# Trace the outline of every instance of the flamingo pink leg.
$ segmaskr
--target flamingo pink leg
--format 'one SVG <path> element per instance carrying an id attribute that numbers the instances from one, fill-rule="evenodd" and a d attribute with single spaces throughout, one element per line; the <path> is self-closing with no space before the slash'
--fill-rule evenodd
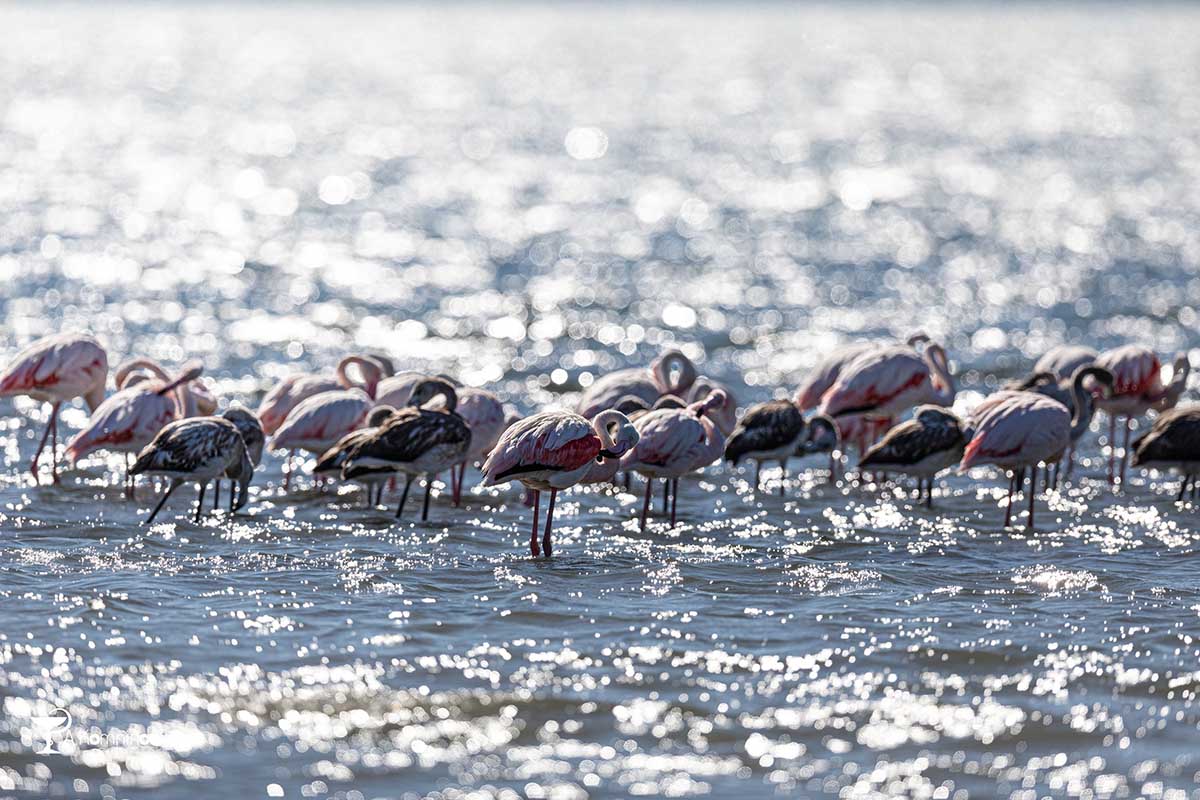
<path id="1" fill-rule="evenodd" d="M 1109 438 L 1109 453 L 1107 475 L 1108 482 L 1111 488 L 1115 480 L 1114 471 L 1116 448 L 1116 419 L 1115 415 L 1110 415 Z"/>
<path id="2" fill-rule="evenodd" d="M 56 403 L 53 407 L 51 422 L 51 459 L 52 479 L 54 484 L 59 484 L 60 480 L 57 470 L 58 443 L 57 434 L 57 426 L 60 404 Z"/>
<path id="3" fill-rule="evenodd" d="M 542 543 L 542 548 L 544 555 L 548 558 L 552 556 L 551 535 L 552 525 L 557 489 L 551 489 L 550 497 L 546 522 Z"/>
<path id="4" fill-rule="evenodd" d="M 59 404 L 55 403 L 52 407 L 52 413 L 41 438 L 37 449 L 31 461 L 30 470 L 31 475 L 35 478 L 35 482 L 40 483 L 38 471 L 38 465 L 40 457 L 45 448 L 57 417 Z"/>
<path id="5" fill-rule="evenodd" d="M 1016 478 L 1016 473 L 1012 472 L 1009 476 L 1009 483 L 1006 506 L 1006 512 L 1004 526 L 1006 529 L 1011 523 L 1011 515 L 1014 489 Z"/>
<path id="6" fill-rule="evenodd" d="M 1124 489 L 1126 478 L 1126 472 L 1129 450 L 1129 446 L 1132 424 L 1131 418 L 1127 416 L 1125 419 L 1122 451 L 1120 465 L 1120 485 Z"/>
<path id="7" fill-rule="evenodd" d="M 671 524 L 673 528 L 676 525 L 677 515 L 676 516 L 677 507 L 678 487 L 679 479 L 677 478 L 670 482 L 672 490 L 670 509 L 671 513 Z"/>
<path id="8" fill-rule="evenodd" d="M 1029 511 L 1027 530 L 1032 531 L 1034 527 L 1034 517 L 1035 491 L 1037 482 L 1036 478 L 1037 472 L 1037 465 L 1034 465 L 1031 469 L 1029 492 Z"/>
<path id="9" fill-rule="evenodd" d="M 535 558 L 540 557 L 540 551 L 538 535 L 539 520 L 540 490 L 533 490 L 533 514 L 532 533 L 530 543 L 531 555 Z"/>

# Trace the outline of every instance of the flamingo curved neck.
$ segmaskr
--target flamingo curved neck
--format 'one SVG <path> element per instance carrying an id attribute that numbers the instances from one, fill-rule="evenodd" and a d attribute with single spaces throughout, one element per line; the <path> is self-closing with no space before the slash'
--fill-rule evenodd
<path id="1" fill-rule="evenodd" d="M 945 352 L 941 346 L 936 344 L 929 344 L 925 349 L 924 357 L 934 376 L 934 394 L 933 401 L 937 404 L 948 406 L 953 403 L 956 395 L 956 389 L 954 379 L 950 372 Z"/>
<path id="2" fill-rule="evenodd" d="M 602 452 L 612 453 L 617 445 L 610 426 L 616 425 L 618 430 L 622 424 L 627 423 L 627 418 L 619 412 L 610 409 L 602 412 L 594 417 L 591 424 L 594 430 L 601 441 L 601 448 Z"/>
<path id="3" fill-rule="evenodd" d="M 339 384 L 346 388 L 360 388 L 372 399 L 374 399 L 377 386 L 382 376 L 382 371 L 377 363 L 369 359 L 358 356 L 347 356 L 340 361 L 336 369 L 336 377 Z M 362 380 L 355 381 L 349 374 L 349 368 L 352 364 L 358 366 Z"/>

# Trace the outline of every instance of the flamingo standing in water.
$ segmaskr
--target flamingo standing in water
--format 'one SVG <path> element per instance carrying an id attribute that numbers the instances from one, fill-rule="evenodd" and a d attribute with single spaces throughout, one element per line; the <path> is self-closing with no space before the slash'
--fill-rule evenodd
<path id="1" fill-rule="evenodd" d="M 689 404 L 702 401 L 718 390 L 724 393 L 725 399 L 722 405 L 707 412 L 705 416 L 718 426 L 725 438 L 730 436 L 737 425 L 737 401 L 731 389 L 725 384 L 704 376 L 699 376 L 687 394 L 686 399 Z"/>
<path id="2" fill-rule="evenodd" d="M 467 465 L 481 462 L 491 451 L 507 426 L 506 414 L 503 404 L 495 394 L 484 389 L 465 388 L 458 390 L 456 411 L 460 415 L 471 431 L 470 446 L 463 461 L 451 469 L 453 504 L 459 506 Z"/>
<path id="3" fill-rule="evenodd" d="M 127 381 L 126 386 L 105 400 L 92 414 L 86 427 L 75 435 L 67 444 L 66 455 L 72 464 L 94 451 L 107 450 L 124 453 L 126 457 L 126 474 L 124 479 L 126 496 L 132 496 L 132 477 L 129 473 L 129 455 L 141 452 L 168 423 L 185 416 L 186 402 L 179 396 L 188 392 L 188 384 L 201 376 L 203 366 L 193 361 L 177 377 Z M 128 373 L 121 373 L 123 379 Z"/>
<path id="4" fill-rule="evenodd" d="M 1098 401 L 1099 407 L 1109 415 L 1109 452 L 1108 479 L 1110 486 L 1116 484 L 1118 476 L 1121 484 L 1125 482 L 1132 419 L 1152 410 L 1163 411 L 1173 407 L 1182 395 L 1190 369 L 1190 363 L 1185 353 L 1176 357 L 1171 384 L 1163 386 L 1160 361 L 1153 351 L 1138 345 L 1126 345 L 1102 352 L 1096 359 L 1096 364 L 1109 370 L 1115 379 L 1112 394 Z M 1124 439 L 1121 452 L 1119 472 L 1116 467 L 1116 434 L 1118 417 L 1123 417 Z"/>
<path id="5" fill-rule="evenodd" d="M 764 461 L 779 461 L 782 469 L 779 493 L 783 496 L 789 458 L 808 449 L 804 446 L 811 440 L 816 428 L 826 427 L 836 438 L 837 426 L 831 419 L 818 415 L 811 421 L 806 420 L 795 402 L 785 400 L 774 400 L 752 406 L 742 418 L 725 445 L 724 457 L 735 466 L 744 458 L 756 461 L 755 490 L 761 489 L 761 466 Z"/>
<path id="6" fill-rule="evenodd" d="M 382 375 L 382 368 L 373 359 L 351 355 L 340 362 L 338 368 L 339 383 L 353 385 L 348 373 L 349 366 L 357 365 L 362 375 L 360 386 L 323 392 L 309 397 L 294 408 L 276 431 L 270 442 L 270 450 L 302 450 L 320 456 L 348 433 L 362 426 L 375 403 L 374 399 L 377 385 Z"/>
<path id="7" fill-rule="evenodd" d="M 720 408 L 725 402 L 724 392 L 716 389 L 704 400 L 682 409 L 665 408 L 648 412 L 632 423 L 638 435 L 637 444 L 622 457 L 621 469 L 640 473 L 646 480 L 645 498 L 639 524 L 640 530 L 645 531 L 654 478 L 662 478 L 666 481 L 667 495 L 676 498 L 671 504 L 673 526 L 676 519 L 674 510 L 677 503 L 678 479 L 684 475 L 707 466 L 721 457 L 725 444 L 725 438 L 713 421 L 706 418 L 708 414 Z"/>
<path id="8" fill-rule="evenodd" d="M 51 437 L 51 471 L 54 484 L 59 482 L 57 467 L 57 422 L 61 405 L 82 395 L 89 410 L 94 411 L 103 403 L 108 369 L 107 355 L 103 347 L 91 336 L 67 333 L 50 336 L 36 341 L 18 354 L 0 376 L 0 397 L 24 395 L 52 404 L 51 415 L 30 465 L 30 473 L 38 480 L 38 460 Z"/>
<path id="9" fill-rule="evenodd" d="M 1084 403 L 1078 410 L 1085 422 L 1084 426 L 1077 430 L 1073 429 L 1071 443 L 1065 456 L 1068 478 L 1073 468 L 1074 454 L 1078 440 L 1091 424 L 1096 408 L 1096 401 L 1092 391 L 1076 391 L 1074 387 L 1077 383 L 1082 388 L 1084 381 L 1090 378 L 1097 380 L 1101 387 L 1111 387 L 1114 379 L 1111 372 L 1090 362 L 1081 362 L 1067 381 L 1061 381 L 1055 377 L 1055 373 L 1051 371 L 1036 373 L 1015 387 L 1017 390 L 1032 391 L 1052 398 L 1063 404 L 1074 417 L 1076 410 L 1076 396 Z M 1055 466 L 1055 486 L 1057 486 L 1059 466 Z"/>
<path id="10" fill-rule="evenodd" d="M 401 516 L 414 478 L 419 475 L 426 477 L 422 521 L 427 521 L 432 484 L 438 473 L 460 462 L 468 451 L 472 436 L 471 431 L 461 416 L 457 414 L 457 392 L 450 382 L 440 378 L 422 380 L 412 391 L 408 407 L 394 411 L 371 437 L 351 450 L 342 468 L 342 478 L 349 480 L 363 480 L 379 475 L 392 475 L 401 471 L 408 476 L 396 513 L 397 519 Z M 436 410 L 422 407 L 439 396 L 442 400 L 442 409 Z"/>
<path id="11" fill-rule="evenodd" d="M 357 448 L 375 436 L 380 428 L 392 415 L 395 411 L 393 407 L 385 405 L 377 405 L 368 414 L 366 426 L 347 433 L 319 457 L 313 471 L 314 475 L 341 475 L 345 463 Z M 368 507 L 377 505 L 381 502 L 386 479 L 375 477 L 361 481 L 367 489 L 366 502 Z"/>
<path id="12" fill-rule="evenodd" d="M 202 514 L 206 487 L 211 480 L 226 477 L 238 483 L 238 492 L 231 492 L 231 511 L 242 508 L 249 500 L 248 487 L 254 470 L 243 439 L 234 423 L 220 417 L 194 417 L 175 421 L 167 425 L 139 455 L 130 471 L 131 475 L 146 474 L 170 477 L 170 485 L 146 521 L 151 524 L 170 496 L 185 480 L 194 480 L 199 488 L 194 521 L 199 522 Z"/>
<path id="13" fill-rule="evenodd" d="M 543 412 L 518 420 L 503 433 L 483 466 L 484 487 L 516 480 L 533 492 L 533 519 L 530 549 L 533 557 L 552 556 L 551 533 L 555 501 L 558 491 L 573 486 L 585 478 L 595 460 L 619 459 L 638 443 L 638 433 L 625 415 L 612 409 L 599 412 L 591 421 L 580 415 L 564 411 Z M 539 549 L 538 531 L 540 496 L 542 490 L 551 492 L 544 535 Z"/>
<path id="14" fill-rule="evenodd" d="M 260 422 L 256 415 L 243 407 L 237 406 L 227 409 L 218 416 L 232 423 L 237 429 L 243 440 L 251 466 L 252 471 L 257 468 L 260 463 L 265 444 L 266 438 Z M 221 480 L 219 476 L 215 481 L 214 500 L 213 506 L 214 510 L 218 507 L 220 500 L 220 490 Z M 231 494 L 231 509 L 241 499 Z M 236 483 L 231 483 L 231 492 L 236 491 L 238 487 Z"/>
<path id="15" fill-rule="evenodd" d="M 1132 462 L 1135 467 L 1155 466 L 1174 470 L 1182 474 L 1177 502 L 1183 502 L 1185 489 L 1191 484 L 1193 499 L 1196 491 L 1195 478 L 1200 472 L 1200 406 L 1194 405 L 1173 409 L 1159 416 L 1148 431 L 1135 442 Z"/>
<path id="16" fill-rule="evenodd" d="M 577 409 L 579 414 L 589 420 L 603 410 L 613 409 L 621 399 L 631 396 L 639 398 L 649 406 L 666 393 L 683 398 L 696 380 L 697 373 L 693 362 L 679 350 L 671 350 L 656 358 L 648 368 L 631 368 L 616 371 L 600 377 L 582 393 Z"/>
<path id="17" fill-rule="evenodd" d="M 844 417 L 857 415 L 884 422 L 884 429 L 890 428 L 892 419 L 917 405 L 928 404 L 946 406 L 953 404 L 956 393 L 954 380 L 950 373 L 945 351 L 940 345 L 930 342 L 920 355 L 910 347 L 892 346 L 868 351 L 843 367 L 833 385 L 823 395 L 819 409 L 820 413 L 838 420 Z M 870 442 L 863 439 L 860 443 L 860 452 L 864 452 Z"/>
<path id="18" fill-rule="evenodd" d="M 1083 375 L 1073 385 L 1075 398 L 1073 415 L 1062 403 L 1034 392 L 1022 391 L 1001 392 L 999 398 L 985 400 L 984 409 L 974 414 L 968 426 L 972 433 L 959 466 L 960 473 L 981 464 L 993 464 L 1006 470 L 1010 477 L 1006 508 L 1005 528 L 1011 523 L 1013 493 L 1023 485 L 1026 470 L 1032 468 L 1035 472 L 1030 483 L 1028 528 L 1032 530 L 1034 523 L 1034 503 L 1036 484 L 1036 467 L 1040 464 L 1058 461 L 1070 445 L 1072 435 L 1081 433 L 1088 425 L 1082 410 L 1084 403 Z M 1111 382 L 1111 376 L 1101 373 L 1093 377 L 1102 384 Z"/>
<path id="19" fill-rule="evenodd" d="M 933 481 L 940 472 L 955 465 L 963 456 L 966 440 L 962 425 L 956 416 L 947 409 L 933 405 L 918 407 L 913 418 L 891 429 L 863 455 L 858 467 L 909 475 L 917 478 L 919 502 L 923 494 L 927 508 L 932 506 Z"/>

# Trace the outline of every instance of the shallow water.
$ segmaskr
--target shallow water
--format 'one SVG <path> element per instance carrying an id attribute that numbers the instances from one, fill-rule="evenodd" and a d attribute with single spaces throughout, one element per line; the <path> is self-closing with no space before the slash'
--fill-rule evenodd
<path id="1" fill-rule="evenodd" d="M 347 350 L 385 351 L 402 367 L 453 372 L 467 383 L 496 385 L 521 410 L 565 402 L 597 374 L 679 344 L 748 403 L 792 387 L 833 342 L 925 330 L 946 343 L 960 377 L 963 408 L 1056 342 L 1145 342 L 1165 355 L 1197 345 L 1200 17 L 1191 9 L 921 7 L 788 10 L 780 7 L 576 8 L 223 8 L 1 9 L 0 82 L 0 356 L 57 329 L 93 329 L 119 359 L 142 353 L 173 363 L 198 355 L 224 400 L 253 403 L 273 379 L 296 368 L 328 369 Z M 625 797 L 629 796 L 1196 797 L 1200 611 L 1195 504 L 1174 505 L 1174 480 L 1137 474 L 1117 497 L 1105 489 L 1097 434 L 1087 437 L 1077 481 L 1039 504 L 1039 530 L 1001 529 L 1003 483 L 987 473 L 947 479 L 930 512 L 893 490 L 827 484 L 821 459 L 756 497 L 743 474 L 716 468 L 682 486 L 681 525 L 636 532 L 637 496 L 592 490 L 560 497 L 554 559 L 529 560 L 526 511 L 516 490 L 472 491 L 461 510 L 438 496 L 428 525 L 361 508 L 356 491 L 282 493 L 279 459 L 267 460 L 246 513 L 190 524 L 185 490 L 153 528 L 138 524 L 153 502 L 149 486 L 131 503 L 110 487 L 116 460 L 90 459 L 59 487 L 35 487 L 23 471 L 43 408 L 0 400 L 6 470 L 0 486 L 1 792 L 43 797 Z M 31 720 L 58 705 L 71 713 L 70 733 L 49 756 Z"/>

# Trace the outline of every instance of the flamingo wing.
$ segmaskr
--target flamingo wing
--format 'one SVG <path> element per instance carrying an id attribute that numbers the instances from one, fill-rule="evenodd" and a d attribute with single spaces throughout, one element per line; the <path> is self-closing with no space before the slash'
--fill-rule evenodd
<path id="1" fill-rule="evenodd" d="M 706 429 L 690 411 L 677 409 L 661 409 L 644 415 L 633 423 L 639 434 L 639 441 L 622 459 L 623 467 L 635 469 L 638 464 L 660 466 L 665 466 L 689 460 L 689 455 L 694 445 L 706 441 Z"/>
<path id="2" fill-rule="evenodd" d="M 1020 391 L 1016 395 L 996 405 L 979 424 L 965 450 L 959 469 L 963 471 L 977 464 L 990 463 L 1006 464 L 1011 463 L 1035 464 L 1061 453 L 1069 443 L 1070 415 L 1060 403 L 1040 395 Z"/>
<path id="3" fill-rule="evenodd" d="M 347 433 L 361 426 L 371 408 L 371 402 L 363 392 L 349 390 L 328 391 L 312 396 L 300 403 L 287 417 L 275 433 L 271 443 L 272 449 L 282 449 L 314 442 L 335 442 Z"/>
<path id="4" fill-rule="evenodd" d="M 1103 352 L 1096 360 L 1096 364 L 1107 369 L 1114 375 L 1113 393 L 1117 395 L 1145 395 L 1161 391 L 1161 364 L 1156 354 L 1144 347 L 1137 345 L 1126 345 Z"/>
<path id="5" fill-rule="evenodd" d="M 859 357 L 872 350 L 876 349 L 877 345 L 869 343 L 855 343 L 838 348 L 815 365 L 807 378 L 796 391 L 795 400 L 802 411 L 814 409 L 819 405 L 823 396 L 836 382 L 843 368 Z"/>
<path id="6" fill-rule="evenodd" d="M 67 446 L 67 456 L 74 462 L 91 452 L 108 447 L 129 448 L 139 448 L 150 442 L 161 429 L 175 418 L 175 407 L 170 398 L 159 395 L 154 389 L 147 389 L 142 385 L 117 392 L 103 402 L 92 415 L 86 427 L 74 436 Z"/>
<path id="7" fill-rule="evenodd" d="M 565 412 L 544 412 L 517 421 L 504 432 L 483 465 L 484 485 L 494 485 L 520 473 L 541 470 L 572 471 L 595 459 L 601 453 L 602 442 L 586 419 L 578 415 Z"/>
<path id="8" fill-rule="evenodd" d="M 602 376 L 583 392 L 578 404 L 578 413 L 588 420 L 604 410 L 615 407 L 618 401 L 627 396 L 637 397 L 651 407 L 662 393 L 654 380 L 653 375 L 643 368 L 631 368 L 616 371 Z"/>
<path id="9" fill-rule="evenodd" d="M 899 347 L 873 349 L 855 359 L 843 369 L 837 380 L 822 398 L 820 412 L 832 416 L 870 412 L 885 407 L 905 392 L 919 387 L 930 379 L 929 367 L 922 358 L 909 348 Z"/>

